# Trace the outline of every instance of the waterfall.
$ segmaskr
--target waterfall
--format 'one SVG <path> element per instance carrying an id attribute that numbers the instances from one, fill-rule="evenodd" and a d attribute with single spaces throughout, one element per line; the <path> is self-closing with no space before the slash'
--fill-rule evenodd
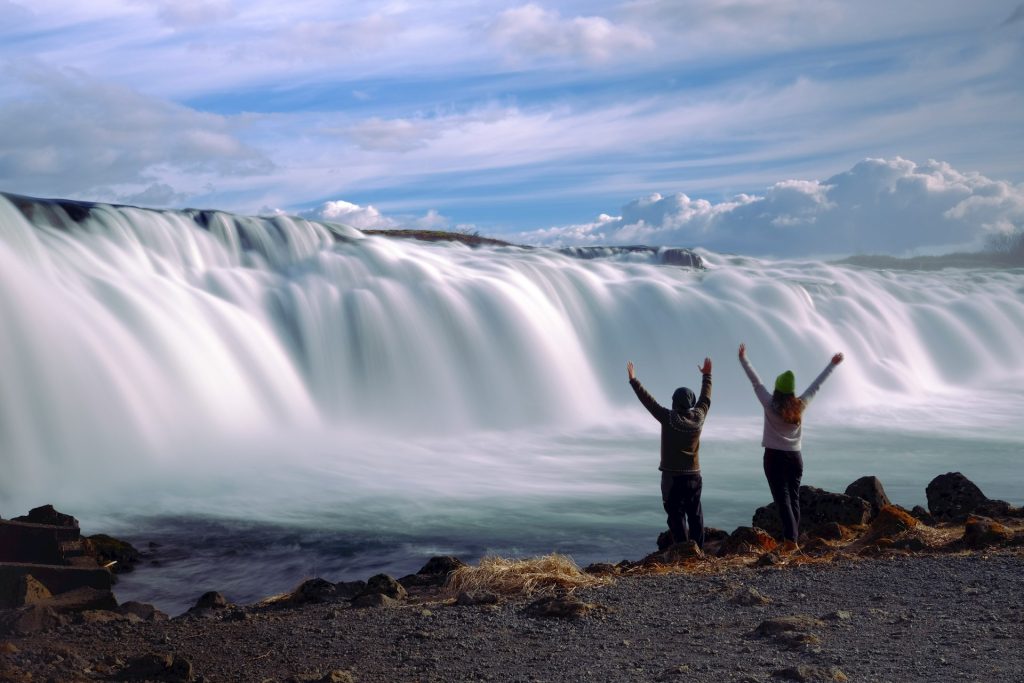
<path id="1" fill-rule="evenodd" d="M 1018 386 L 1024 377 L 1024 276 L 1020 271 L 993 269 L 918 271 L 883 270 L 811 261 L 768 261 L 701 252 L 706 268 L 675 266 L 654 250 L 620 259 L 514 247 L 482 247 L 370 237 L 348 227 L 285 217 L 253 218 L 212 211 L 166 211 L 0 196 L 0 457 L 4 466 L 0 498 L 44 496 L 58 487 L 156 472 L 174 478 L 214 452 L 231 467 L 249 467 L 238 452 L 276 434 L 332 434 L 314 447 L 279 454 L 296 468 L 329 450 L 337 468 L 346 471 L 346 439 L 370 443 L 476 433 L 508 434 L 545 429 L 581 430 L 643 419 L 625 382 L 625 360 L 632 359 L 648 389 L 665 402 L 677 385 L 699 386 L 696 364 L 709 354 L 715 362 L 714 415 L 754 415 L 749 387 L 734 357 L 742 340 L 766 383 L 784 369 L 793 369 L 804 387 L 839 349 L 848 359 L 819 400 L 823 413 L 896 406 L 944 397 L 954 402 L 983 389 Z M 441 454 L 423 453 L 379 454 L 381 469 L 403 469 L 409 459 L 472 458 L 471 453 Z M 357 466 L 372 472 L 371 457 Z"/>

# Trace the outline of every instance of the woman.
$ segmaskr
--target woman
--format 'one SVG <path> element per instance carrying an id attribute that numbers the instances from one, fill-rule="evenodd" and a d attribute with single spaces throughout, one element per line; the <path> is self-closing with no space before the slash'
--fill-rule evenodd
<path id="1" fill-rule="evenodd" d="M 754 388 L 754 392 L 764 409 L 764 424 L 762 444 L 765 448 L 764 457 L 764 471 L 781 519 L 784 535 L 783 552 L 792 552 L 798 549 L 800 512 L 799 491 L 803 468 L 801 452 L 802 414 L 825 380 L 843 359 L 843 353 L 834 354 L 829 364 L 799 398 L 795 396 L 795 377 L 792 371 L 786 371 L 776 378 L 774 393 L 769 394 L 746 357 L 745 343 L 739 346 L 739 359 Z"/>

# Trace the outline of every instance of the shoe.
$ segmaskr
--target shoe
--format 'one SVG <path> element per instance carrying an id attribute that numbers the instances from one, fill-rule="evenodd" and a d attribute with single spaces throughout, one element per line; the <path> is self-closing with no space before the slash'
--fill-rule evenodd
<path id="1" fill-rule="evenodd" d="M 800 549 L 798 545 L 795 541 L 786 539 L 782 544 L 780 548 L 780 553 L 785 554 L 790 554 L 798 552 Z"/>

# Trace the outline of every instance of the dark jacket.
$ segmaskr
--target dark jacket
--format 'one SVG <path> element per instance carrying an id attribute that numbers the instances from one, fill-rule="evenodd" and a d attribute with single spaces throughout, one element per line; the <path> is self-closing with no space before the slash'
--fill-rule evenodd
<path id="1" fill-rule="evenodd" d="M 704 374 L 700 396 L 693 408 L 685 412 L 679 412 L 663 407 L 651 396 L 637 379 L 632 379 L 630 383 L 638 398 L 661 425 L 661 459 L 659 470 L 674 474 L 695 473 L 700 471 L 699 458 L 700 435 L 710 404 L 712 382 L 710 374 Z"/>

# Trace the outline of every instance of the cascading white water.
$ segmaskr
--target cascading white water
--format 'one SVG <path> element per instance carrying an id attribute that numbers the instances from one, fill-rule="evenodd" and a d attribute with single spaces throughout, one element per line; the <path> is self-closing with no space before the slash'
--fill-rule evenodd
<path id="1" fill-rule="evenodd" d="M 571 527 L 613 543 L 611 529 L 657 529 L 656 428 L 625 383 L 625 360 L 632 359 L 647 387 L 666 402 L 675 386 L 700 384 L 696 364 L 709 354 L 715 362 L 713 404 L 702 447 L 708 521 L 735 525 L 768 498 L 757 464 L 759 411 L 734 355 L 742 340 L 765 381 L 790 367 L 804 386 L 839 349 L 848 357 L 815 402 L 808 427 L 810 483 L 842 485 L 863 474 L 878 473 L 913 505 L 930 477 L 952 468 L 1013 488 L 1024 401 L 1024 271 L 1007 269 L 881 270 L 815 262 L 774 262 L 704 253 L 705 270 L 659 264 L 653 255 L 580 259 L 540 249 L 432 244 L 366 236 L 352 229 L 283 217 L 249 218 L 214 212 L 160 212 L 112 206 L 63 204 L 0 196 L 0 502 L 6 515 L 51 501 L 100 526 L 124 524 L 125 512 L 289 521 L 310 527 L 437 537 L 485 535 L 501 547 L 522 548 L 524 532 L 544 551 Z"/>
<path id="2" fill-rule="evenodd" d="M 624 360 L 631 357 L 650 388 L 665 399 L 676 385 L 699 382 L 693 366 L 706 354 L 716 359 L 715 414 L 750 414 L 749 390 L 733 359 L 738 341 L 745 341 L 765 377 L 790 366 L 807 382 L 835 350 L 845 350 L 849 360 L 820 402 L 834 408 L 902 404 L 979 387 L 1019 384 L 1024 372 L 1022 274 L 1003 271 L 883 272 L 811 262 L 768 262 L 706 254 L 707 270 L 627 262 L 577 260 L 543 250 L 435 245 L 365 236 L 354 230 L 282 217 L 259 219 L 216 213 L 161 212 L 96 205 L 73 221 L 56 204 L 36 205 L 34 226 L 6 199 L 0 199 L 0 352 L 6 372 L 0 387 L 0 441 L 6 470 L 1 493 L 41 494 L 57 483 L 126 468 L 143 471 L 152 460 L 173 471 L 178 450 L 208 439 L 226 449 L 234 436 L 335 428 L 366 437 L 454 434 L 473 431 L 615 423 L 636 412 L 623 380 Z"/>

